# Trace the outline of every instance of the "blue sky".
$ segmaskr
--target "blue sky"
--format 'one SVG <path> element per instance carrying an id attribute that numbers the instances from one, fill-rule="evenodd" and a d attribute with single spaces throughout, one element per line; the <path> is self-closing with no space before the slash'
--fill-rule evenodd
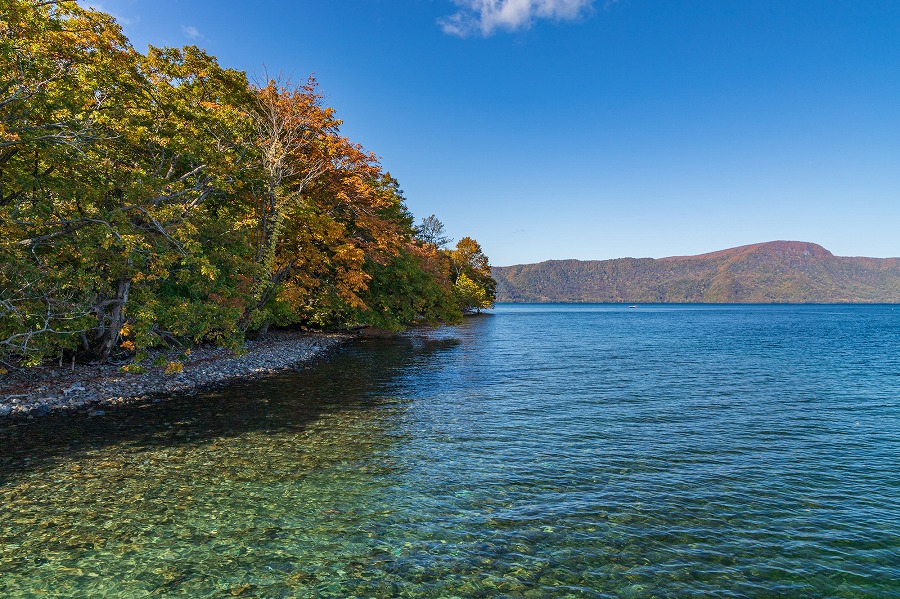
<path id="1" fill-rule="evenodd" d="M 813 241 L 840 255 L 900 256 L 900 3 L 895 0 L 337 0 L 308 1 L 104 0 L 93 5 L 117 15 L 135 46 L 198 44 L 226 65 L 259 74 L 265 69 L 302 79 L 314 72 L 327 101 L 345 121 L 343 132 L 380 156 L 383 166 L 398 178 L 416 217 L 437 214 L 454 238 L 470 235 L 479 240 L 493 264 L 503 265 L 561 258 L 595 259 L 687 255 L 775 239 Z"/>

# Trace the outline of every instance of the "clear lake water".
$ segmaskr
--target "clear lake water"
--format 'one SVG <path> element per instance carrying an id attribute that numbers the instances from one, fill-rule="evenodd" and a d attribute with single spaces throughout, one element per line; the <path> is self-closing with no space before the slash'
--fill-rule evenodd
<path id="1" fill-rule="evenodd" d="M 0 421 L 0 597 L 900 597 L 900 306 L 518 305 L 506 304 L 457 326 L 355 341 L 313 365 L 168 401 L 108 410 L 101 416 L 55 414 L 30 421 Z"/>

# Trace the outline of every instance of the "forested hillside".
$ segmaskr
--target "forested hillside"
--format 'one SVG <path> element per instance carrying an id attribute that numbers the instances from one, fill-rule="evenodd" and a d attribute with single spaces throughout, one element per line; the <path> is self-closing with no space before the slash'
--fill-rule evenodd
<path id="1" fill-rule="evenodd" d="M 493 268 L 498 301 L 531 302 L 625 302 L 796 303 L 891 303 L 900 302 L 900 258 L 838 257 L 815 243 L 778 241 L 740 247 L 697 256 L 654 259 L 627 258 L 598 261 L 566 260 Z"/>
<path id="2" fill-rule="evenodd" d="M 245 73 L 224 67 L 198 47 L 133 49 L 112 16 L 71 2 L 4 0 L 0 5 L 0 359 L 7 368 L 48 359 L 141 358 L 142 348 L 207 341 L 237 345 L 246 335 L 273 325 L 345 326 L 368 325 L 396 329 L 412 323 L 446 321 L 491 304 L 494 290 L 487 261 L 476 241 L 464 237 L 454 250 L 443 249 L 447 238 L 429 236 L 441 223 L 433 218 L 415 228 L 398 183 L 367 150 L 342 135 L 336 112 L 325 105 L 312 78 L 297 85 L 284 81 L 249 82 Z"/>

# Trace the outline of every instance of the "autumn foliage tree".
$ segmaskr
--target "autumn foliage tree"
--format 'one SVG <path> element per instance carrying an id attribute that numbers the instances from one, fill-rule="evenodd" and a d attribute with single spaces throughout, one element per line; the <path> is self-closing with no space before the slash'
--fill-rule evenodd
<path id="1" fill-rule="evenodd" d="M 479 243 L 470 237 L 464 237 L 457 244 L 454 250 L 450 252 L 450 259 L 456 294 L 461 307 L 465 311 L 479 311 L 493 306 L 496 297 L 495 288 L 496 284 L 491 275 L 489 260 L 483 252 Z"/>
<path id="2" fill-rule="evenodd" d="M 397 211 L 403 200 L 396 191 L 396 182 L 382 170 L 374 156 L 341 135 L 333 110 L 324 106 L 313 79 L 300 86 L 283 86 L 272 80 L 257 90 L 251 113 L 256 135 L 254 151 L 259 163 L 261 177 L 252 186 L 253 211 L 248 217 L 255 227 L 253 298 L 242 319 L 244 327 L 264 327 L 271 321 L 281 324 L 303 321 L 325 324 L 344 308 L 365 308 L 358 292 L 364 290 L 371 277 L 364 269 L 367 259 L 377 264 L 398 253 L 405 223 Z"/>
<path id="3" fill-rule="evenodd" d="M 5 0 L 0 4 L 0 359 L 29 365 L 61 353 L 86 360 L 133 356 L 139 349 L 161 344 L 209 341 L 237 344 L 245 333 L 276 325 L 365 326 L 400 328 L 412 323 L 454 320 L 464 310 L 486 306 L 494 295 L 487 260 L 474 240 L 464 238 L 453 252 L 441 249 L 444 231 L 433 228 L 430 243 L 419 238 L 396 181 L 382 169 L 375 156 L 342 135 L 334 110 L 325 106 L 313 78 L 298 86 L 272 81 L 253 86 L 242 72 L 224 67 L 198 47 L 133 49 L 111 16 L 67 1 Z M 485 290 L 487 300 L 461 301 L 460 280 L 463 275 Z"/>
<path id="4" fill-rule="evenodd" d="M 108 196 L 102 185 L 103 174 L 97 163 L 97 152 L 117 142 L 113 123 L 121 117 L 122 109 L 115 96 L 130 94 L 137 78 L 134 52 L 110 16 L 80 7 L 73 2 L 41 2 L 14 0 L 5 2 L 0 24 L 0 216 L 0 344 L 9 353 L 19 354 L 33 362 L 59 347 L 73 349 L 83 341 L 86 332 L 102 322 L 99 313 L 115 307 L 103 300 L 97 301 L 103 286 L 89 265 L 104 251 L 102 240 L 113 227 L 104 211 Z"/>

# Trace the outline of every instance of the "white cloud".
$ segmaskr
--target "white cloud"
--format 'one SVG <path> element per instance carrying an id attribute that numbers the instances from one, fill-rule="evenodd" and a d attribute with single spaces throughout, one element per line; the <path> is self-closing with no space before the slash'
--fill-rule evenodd
<path id="1" fill-rule="evenodd" d="M 201 35 L 197 28 L 193 26 L 188 26 L 182 25 L 181 28 L 182 31 L 185 36 L 190 39 L 197 39 L 201 37 Z"/>
<path id="2" fill-rule="evenodd" d="M 444 32 L 462 37 L 478 33 L 487 37 L 499 29 L 511 31 L 529 28 L 536 19 L 575 20 L 592 8 L 594 0 L 452 0 L 461 9 L 453 14 L 438 21 Z"/>

